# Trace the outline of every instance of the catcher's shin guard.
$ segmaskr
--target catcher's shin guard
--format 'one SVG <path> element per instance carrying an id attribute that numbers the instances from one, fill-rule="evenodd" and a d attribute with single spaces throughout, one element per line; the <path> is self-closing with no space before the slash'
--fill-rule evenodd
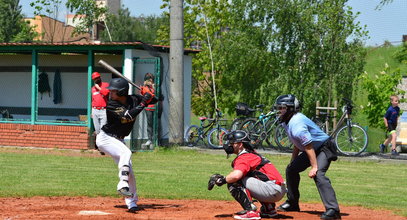
<path id="1" fill-rule="evenodd" d="M 253 211 L 257 210 L 257 208 L 253 203 L 249 193 L 243 186 L 243 185 L 236 183 L 231 183 L 233 184 L 228 184 L 228 188 L 231 194 L 235 199 L 241 205 L 243 209 L 249 211 Z"/>

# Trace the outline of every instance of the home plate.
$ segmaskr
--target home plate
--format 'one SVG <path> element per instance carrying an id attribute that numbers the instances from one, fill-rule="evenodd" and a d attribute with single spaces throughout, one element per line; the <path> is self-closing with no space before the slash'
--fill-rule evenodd
<path id="1" fill-rule="evenodd" d="M 108 215 L 112 213 L 103 212 L 101 211 L 81 211 L 80 210 L 79 215 Z"/>

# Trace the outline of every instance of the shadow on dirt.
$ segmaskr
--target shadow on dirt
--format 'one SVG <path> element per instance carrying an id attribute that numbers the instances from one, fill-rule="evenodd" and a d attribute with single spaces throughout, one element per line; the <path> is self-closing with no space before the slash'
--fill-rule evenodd
<path id="1" fill-rule="evenodd" d="M 143 204 L 138 206 L 140 210 L 153 209 L 157 209 L 174 208 L 180 207 L 183 205 L 167 204 Z M 125 205 L 115 205 L 114 207 L 116 208 L 127 209 L 127 206 Z"/>

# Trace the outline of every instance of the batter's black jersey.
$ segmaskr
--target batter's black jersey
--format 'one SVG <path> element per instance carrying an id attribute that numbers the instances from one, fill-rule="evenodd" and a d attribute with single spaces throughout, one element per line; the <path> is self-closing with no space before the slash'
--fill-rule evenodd
<path id="1" fill-rule="evenodd" d="M 109 100 L 106 109 L 107 119 L 107 123 L 101 128 L 105 133 L 114 135 L 118 137 L 124 137 L 130 134 L 136 119 L 137 115 L 143 110 L 145 106 L 141 104 L 142 100 L 142 95 L 128 95 L 127 98 L 127 105 L 124 105 L 117 101 L 113 100 Z"/>

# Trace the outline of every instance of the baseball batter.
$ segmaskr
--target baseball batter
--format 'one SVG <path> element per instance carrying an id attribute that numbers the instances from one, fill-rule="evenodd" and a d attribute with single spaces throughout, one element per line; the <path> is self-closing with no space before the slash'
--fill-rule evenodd
<path id="1" fill-rule="evenodd" d="M 112 79 L 108 88 L 110 91 L 110 96 L 106 110 L 107 118 L 107 124 L 102 127 L 101 132 L 97 135 L 96 142 L 99 150 L 111 156 L 118 166 L 119 172 L 119 182 L 117 186 L 117 191 L 125 197 L 125 201 L 129 212 L 137 212 L 139 209 L 137 205 L 138 198 L 136 188 L 136 180 L 132 168 L 131 157 L 132 153 L 128 147 L 124 143 L 124 137 L 130 134 L 137 116 L 148 104 L 156 102 L 154 98 L 154 94 L 147 92 L 142 96 L 140 95 L 128 95 L 129 87 L 128 82 L 122 78 L 116 78 Z"/>

